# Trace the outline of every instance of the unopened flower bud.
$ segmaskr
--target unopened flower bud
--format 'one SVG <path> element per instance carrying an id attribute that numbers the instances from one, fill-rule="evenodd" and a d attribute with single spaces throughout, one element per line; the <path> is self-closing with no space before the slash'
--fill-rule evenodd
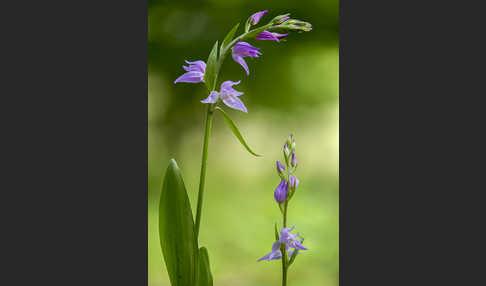
<path id="1" fill-rule="evenodd" d="M 291 133 L 288 137 L 286 141 L 286 145 L 290 147 L 292 143 L 293 138 L 293 134 Z"/>
<path id="2" fill-rule="evenodd" d="M 292 19 L 285 22 L 285 27 L 292 30 L 310 31 L 312 30 L 312 26 L 311 24 L 307 22 L 301 21 L 294 19 Z"/>
<path id="3" fill-rule="evenodd" d="M 284 150 L 284 154 L 286 158 L 288 158 L 290 154 L 290 148 L 289 150 L 287 142 L 285 142 L 283 150 Z"/>
<path id="4" fill-rule="evenodd" d="M 295 150 L 296 147 L 295 140 L 293 140 L 291 145 L 291 149 L 294 150 Z"/>
<path id="5" fill-rule="evenodd" d="M 290 189 L 291 187 L 292 191 L 296 191 L 295 190 L 298 186 L 299 185 L 299 181 L 296 177 L 292 176 L 290 176 Z"/>
<path id="6" fill-rule="evenodd" d="M 292 153 L 291 160 L 290 164 L 291 164 L 292 167 L 296 167 L 297 166 L 297 162 L 296 158 L 295 153 Z"/>
<path id="7" fill-rule="evenodd" d="M 279 174 L 283 173 L 283 172 L 285 169 L 284 165 L 279 161 L 277 159 L 276 165 L 277 171 Z"/>
<path id="8" fill-rule="evenodd" d="M 274 193 L 274 199 L 275 199 L 277 203 L 281 203 L 285 202 L 287 198 L 288 186 L 287 182 L 285 180 L 281 180 Z"/>
<path id="9" fill-rule="evenodd" d="M 289 18 L 290 13 L 282 15 L 280 15 L 276 17 L 272 20 L 272 24 L 276 25 L 279 24 L 280 24 L 288 20 L 290 17 Z"/>
<path id="10" fill-rule="evenodd" d="M 268 13 L 268 10 L 264 10 L 264 11 L 257 12 L 250 16 L 250 21 L 249 21 L 251 25 L 256 25 L 265 14 Z"/>

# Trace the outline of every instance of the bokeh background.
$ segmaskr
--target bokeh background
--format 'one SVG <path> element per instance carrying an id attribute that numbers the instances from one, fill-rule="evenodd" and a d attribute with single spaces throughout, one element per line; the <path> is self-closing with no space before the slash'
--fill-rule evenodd
<path id="1" fill-rule="evenodd" d="M 289 271 L 289 285 L 338 285 L 339 262 L 338 187 L 338 32 L 338 0 L 288 1 L 242 0 L 171 1 L 149 0 L 148 21 L 148 90 L 149 102 L 148 111 L 149 217 L 148 266 L 149 286 L 163 286 L 170 285 L 159 243 L 157 210 L 162 178 L 170 158 L 175 158 L 181 168 L 192 207 L 195 212 L 202 150 L 205 105 L 198 102 L 208 96 L 204 84 L 172 83 L 183 71 L 184 60 L 206 60 L 212 46 L 216 40 L 222 40 L 228 31 L 239 21 L 242 26 L 250 14 L 266 9 L 270 11 L 260 22 L 266 23 L 279 14 L 290 13 L 292 17 L 313 23 L 313 31 L 306 33 L 292 33 L 286 42 L 250 41 L 264 53 L 259 59 L 246 59 L 250 69 L 250 77 L 228 56 L 222 68 L 219 80 L 242 80 L 236 89 L 245 92 L 241 97 L 248 109 L 248 114 L 226 108 L 253 150 L 265 156 L 261 158 L 253 157 L 240 145 L 219 114 L 215 114 L 209 152 L 207 183 L 200 234 L 200 244 L 208 248 L 215 285 L 250 286 L 281 285 L 281 264 L 277 261 L 256 263 L 257 259 L 269 252 L 274 239 L 273 222 L 281 222 L 281 214 L 273 198 L 273 191 L 280 181 L 275 169 L 275 160 L 282 160 L 282 144 L 291 131 L 295 134 L 299 167 L 296 174 L 301 183 L 290 204 L 288 221 L 305 237 L 305 245 L 311 249 L 301 254 Z"/>

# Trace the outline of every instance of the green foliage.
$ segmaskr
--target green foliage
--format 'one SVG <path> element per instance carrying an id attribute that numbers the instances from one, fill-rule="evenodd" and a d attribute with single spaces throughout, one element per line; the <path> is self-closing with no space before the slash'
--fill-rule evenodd
<path id="1" fill-rule="evenodd" d="M 289 261 L 289 266 L 292 265 L 292 264 L 296 258 L 299 252 L 299 249 L 295 249 L 295 250 L 292 255 L 292 256 Z"/>
<path id="2" fill-rule="evenodd" d="M 230 44 L 234 37 L 235 33 L 236 32 L 238 28 L 240 23 L 237 23 L 228 33 L 225 37 L 221 45 L 220 52 L 220 57 L 223 56 L 223 52 L 229 44 Z"/>
<path id="3" fill-rule="evenodd" d="M 199 265 L 198 282 L 197 286 L 213 286 L 213 279 L 210 268 L 208 252 L 206 248 L 205 247 L 201 247 L 200 249 L 199 247 Z"/>
<path id="4" fill-rule="evenodd" d="M 214 90 L 216 83 L 219 66 L 218 59 L 218 41 L 216 41 L 209 55 L 207 62 L 206 70 L 205 75 L 205 82 L 207 87 L 210 92 Z"/>
<path id="5" fill-rule="evenodd" d="M 247 143 L 245 141 L 238 129 L 234 123 L 231 119 L 224 111 L 224 110 L 218 107 L 215 108 L 215 109 L 221 112 L 225 121 L 228 125 L 233 133 L 238 139 L 240 142 L 246 149 L 249 153 L 257 157 L 262 157 L 262 155 L 257 154 L 251 150 Z"/>
<path id="6" fill-rule="evenodd" d="M 175 160 L 171 158 L 166 172 L 161 193 L 159 211 L 159 231 L 161 247 L 169 276 L 172 286 L 194 286 L 196 281 L 196 274 L 198 262 L 198 250 L 194 230 L 194 224 L 190 205 L 185 186 L 178 166 Z"/>

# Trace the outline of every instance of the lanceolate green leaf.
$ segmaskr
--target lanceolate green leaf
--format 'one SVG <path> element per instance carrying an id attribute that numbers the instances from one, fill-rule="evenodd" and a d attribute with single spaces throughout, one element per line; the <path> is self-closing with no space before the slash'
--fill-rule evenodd
<path id="1" fill-rule="evenodd" d="M 175 160 L 171 158 L 165 175 L 161 193 L 159 211 L 159 232 L 162 251 L 172 286 L 194 286 L 198 269 L 198 249 L 195 237 L 193 219 L 190 204 L 179 168 Z"/>
<path id="2" fill-rule="evenodd" d="M 197 286 L 213 286 L 213 279 L 210 268 L 208 253 L 207 249 L 205 247 L 201 247 L 199 250 L 199 265 L 198 282 Z"/>
<path id="3" fill-rule="evenodd" d="M 207 87 L 210 92 L 214 90 L 217 78 L 218 68 L 219 70 L 218 61 L 218 41 L 216 41 L 209 55 L 205 72 L 205 82 Z"/>
<path id="4" fill-rule="evenodd" d="M 220 50 L 220 57 L 223 53 L 224 48 L 225 49 L 228 44 L 230 44 L 234 37 L 235 33 L 238 28 L 240 23 L 237 23 L 230 31 L 225 37 L 221 45 Z"/>
<path id="5" fill-rule="evenodd" d="M 292 255 L 292 256 L 289 261 L 289 265 L 288 263 L 289 266 L 292 265 L 292 264 L 296 258 L 299 252 L 299 249 L 295 249 Z"/>
<path id="6" fill-rule="evenodd" d="M 224 119 L 236 137 L 237 137 L 240 142 L 246 149 L 249 153 L 255 156 L 259 157 L 263 156 L 258 154 L 257 154 L 251 150 L 249 146 L 247 144 L 236 126 L 229 116 L 224 112 L 224 110 L 219 107 L 215 107 L 216 110 L 220 111 L 223 116 Z"/>
<path id="7" fill-rule="evenodd" d="M 295 260 L 299 252 L 299 249 L 295 249 L 294 254 L 293 252 L 291 259 L 290 257 L 289 266 L 292 265 L 292 264 Z M 302 239 L 302 244 L 304 241 L 304 239 Z"/>

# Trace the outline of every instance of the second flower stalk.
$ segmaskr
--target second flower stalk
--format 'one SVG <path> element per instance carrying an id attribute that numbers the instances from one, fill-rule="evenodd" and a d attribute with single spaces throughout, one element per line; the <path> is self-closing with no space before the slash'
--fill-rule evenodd
<path id="1" fill-rule="evenodd" d="M 289 266 L 293 263 L 299 251 L 308 249 L 302 245 L 304 239 L 298 234 L 294 234 L 290 233 L 295 227 L 289 228 L 287 225 L 287 215 L 288 203 L 295 193 L 299 184 L 299 180 L 294 175 L 298 165 L 297 159 L 295 153 L 296 144 L 292 134 L 290 134 L 283 147 L 283 152 L 285 165 L 281 162 L 277 160 L 276 163 L 276 169 L 281 180 L 274 192 L 274 198 L 278 205 L 282 213 L 283 223 L 283 227 L 279 232 L 275 226 L 276 241 L 272 244 L 272 251 L 261 258 L 257 261 L 268 260 L 282 260 L 282 286 L 287 286 L 287 274 Z"/>

